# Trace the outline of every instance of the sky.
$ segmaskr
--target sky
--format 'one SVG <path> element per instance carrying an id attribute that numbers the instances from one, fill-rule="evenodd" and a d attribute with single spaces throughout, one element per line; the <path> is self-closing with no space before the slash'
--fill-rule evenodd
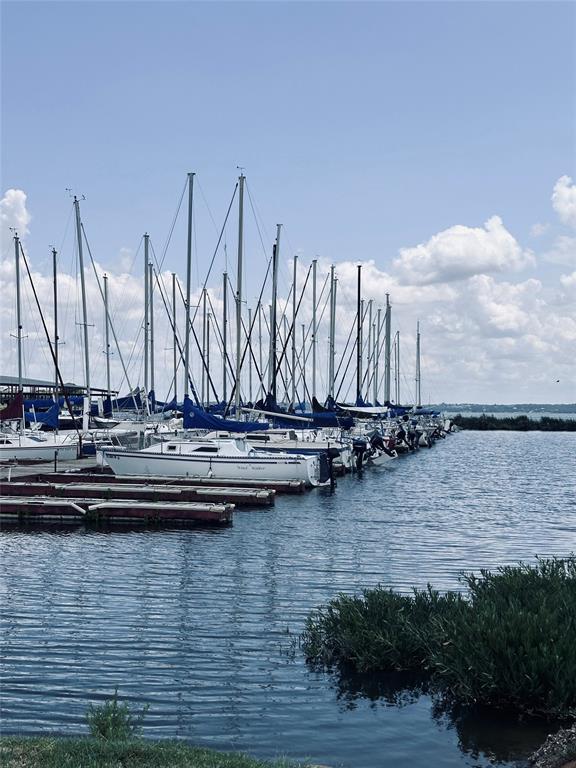
<path id="1" fill-rule="evenodd" d="M 278 223 L 282 224 L 280 290 L 282 307 L 289 293 L 293 258 L 297 254 L 300 287 L 313 258 L 318 258 L 321 280 L 333 263 L 338 277 L 337 345 L 340 356 L 355 318 L 356 264 L 363 264 L 363 297 L 381 308 L 390 293 L 393 333 L 400 331 L 401 400 L 414 399 L 415 329 L 419 320 L 422 334 L 422 393 L 424 402 L 572 402 L 576 401 L 576 4 L 567 2 L 163 2 L 3 2 L 1 8 L 2 250 L 0 256 L 0 374 L 16 373 L 13 232 L 17 227 L 51 328 L 51 247 L 58 249 L 62 368 L 65 379 L 83 381 L 78 275 L 70 190 L 81 198 L 82 219 L 98 275 L 108 274 L 113 320 L 128 373 L 125 377 L 117 349 L 111 357 L 114 388 L 142 385 L 143 232 L 149 232 L 162 282 L 168 290 L 173 270 L 185 285 L 186 200 L 176 215 L 188 172 L 196 173 L 192 291 L 197 303 L 214 253 L 214 264 L 207 282 L 216 317 L 222 308 L 221 274 L 226 268 L 235 284 L 238 216 L 236 196 L 219 249 L 216 245 L 241 167 L 246 177 L 244 252 L 245 313 L 256 305 Z M 25 375 L 51 379 L 51 366 L 29 287 L 24 285 Z M 104 387 L 103 308 L 92 266 L 87 267 L 92 383 Z M 171 335 L 160 297 L 156 297 L 156 389 L 166 395 L 171 385 Z M 318 388 L 326 387 L 327 314 L 319 331 Z M 210 358 L 215 387 L 221 387 L 221 358 L 213 331 Z M 298 324 L 311 321 L 309 290 L 302 302 Z M 197 381 L 201 366 L 196 352 L 192 369 Z M 353 395 L 345 381 L 340 396 Z"/>

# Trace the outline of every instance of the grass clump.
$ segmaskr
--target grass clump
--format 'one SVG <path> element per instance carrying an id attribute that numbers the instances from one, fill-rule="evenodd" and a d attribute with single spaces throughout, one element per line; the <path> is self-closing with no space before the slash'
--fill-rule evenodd
<path id="1" fill-rule="evenodd" d="M 559 715 L 576 714 L 576 557 L 539 559 L 534 567 L 524 564 L 462 577 L 467 589 L 464 594 L 452 592 L 441 594 L 431 589 L 400 595 L 381 587 L 363 592 L 361 597 L 339 596 L 324 609 L 320 609 L 309 616 L 303 636 L 303 647 L 309 661 L 329 666 L 344 665 L 359 671 L 417 670 L 431 677 L 444 693 L 458 702 L 487 704 L 527 711 Z"/>
<path id="2" fill-rule="evenodd" d="M 271 762 L 258 760 L 242 754 L 223 753 L 218 751 L 193 747 L 179 741 L 157 741 L 132 740 L 112 741 L 99 738 L 36 738 L 2 737 L 0 741 L 0 765 L 4 768 L 283 768 L 289 768 L 289 764 L 283 761 Z"/>
<path id="3" fill-rule="evenodd" d="M 87 712 L 86 717 L 91 736 L 107 740 L 127 740 L 135 737 L 140 733 L 143 720 L 150 705 L 145 706 L 139 714 L 133 715 L 128 705 L 124 703 L 120 703 L 118 699 L 118 690 L 116 689 L 112 698 L 97 706 L 90 705 Z"/>

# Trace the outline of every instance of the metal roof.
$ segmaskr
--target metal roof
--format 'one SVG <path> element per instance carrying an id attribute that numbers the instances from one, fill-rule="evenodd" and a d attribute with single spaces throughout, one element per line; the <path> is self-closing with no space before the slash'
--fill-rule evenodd
<path id="1" fill-rule="evenodd" d="M 22 377 L 21 382 L 23 387 L 54 388 L 55 384 L 54 380 L 47 380 L 28 378 Z M 18 376 L 10 376 L 0 375 L 0 387 L 14 387 L 18 385 Z M 85 390 L 87 388 L 83 385 L 70 382 L 64 382 L 64 387 L 67 389 Z M 95 387 L 91 387 L 92 392 L 106 393 L 107 390 Z M 116 390 L 111 390 L 114 395 Z"/>

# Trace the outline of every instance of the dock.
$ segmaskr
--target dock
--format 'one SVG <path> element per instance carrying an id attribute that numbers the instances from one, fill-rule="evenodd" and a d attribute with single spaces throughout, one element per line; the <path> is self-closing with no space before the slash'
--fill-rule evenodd
<path id="1" fill-rule="evenodd" d="M 51 463 L 28 465 L 2 465 L 0 472 L 0 522 L 8 524 L 48 523 L 73 524 L 142 524 L 154 526 L 169 525 L 231 525 L 233 518 L 233 511 L 244 508 L 271 508 L 278 493 L 298 494 L 304 492 L 306 486 L 300 481 L 230 481 L 207 478 L 185 478 L 158 476 L 116 476 L 110 470 L 97 466 L 91 457 L 68 462 L 62 462 L 56 467 Z"/>
<path id="2" fill-rule="evenodd" d="M 219 526 L 232 524 L 233 504 L 217 504 L 173 502 L 167 503 L 130 500 L 123 501 L 119 500 L 103 501 L 97 498 L 57 498 L 46 496 L 0 496 L 0 522 L 21 524 L 43 522 L 106 524 L 115 524 L 122 523 L 160 526 L 173 524 L 188 525 L 206 524 Z"/>

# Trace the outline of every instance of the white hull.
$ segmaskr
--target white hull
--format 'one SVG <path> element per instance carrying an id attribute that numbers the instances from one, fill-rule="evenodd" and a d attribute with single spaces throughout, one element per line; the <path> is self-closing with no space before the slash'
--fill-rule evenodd
<path id="1" fill-rule="evenodd" d="M 36 442 L 30 439 L 23 439 L 19 442 L 18 438 L 15 438 L 8 444 L 4 442 L 0 444 L 0 462 L 17 461 L 53 461 L 56 455 L 57 460 L 72 460 L 77 458 L 77 445 L 69 443 L 65 444 L 44 441 Z"/>
<path id="2" fill-rule="evenodd" d="M 318 485 L 320 480 L 320 466 L 317 456 L 309 456 L 278 454 L 267 454 L 263 452 L 229 453 L 222 452 L 211 455 L 195 455 L 187 450 L 185 443 L 166 443 L 152 448 L 164 450 L 121 451 L 105 449 L 102 456 L 116 475 L 148 475 L 193 478 L 211 478 L 225 480 L 261 480 L 276 481 L 299 480 L 309 485 Z M 174 444 L 174 451 L 169 451 Z"/>

